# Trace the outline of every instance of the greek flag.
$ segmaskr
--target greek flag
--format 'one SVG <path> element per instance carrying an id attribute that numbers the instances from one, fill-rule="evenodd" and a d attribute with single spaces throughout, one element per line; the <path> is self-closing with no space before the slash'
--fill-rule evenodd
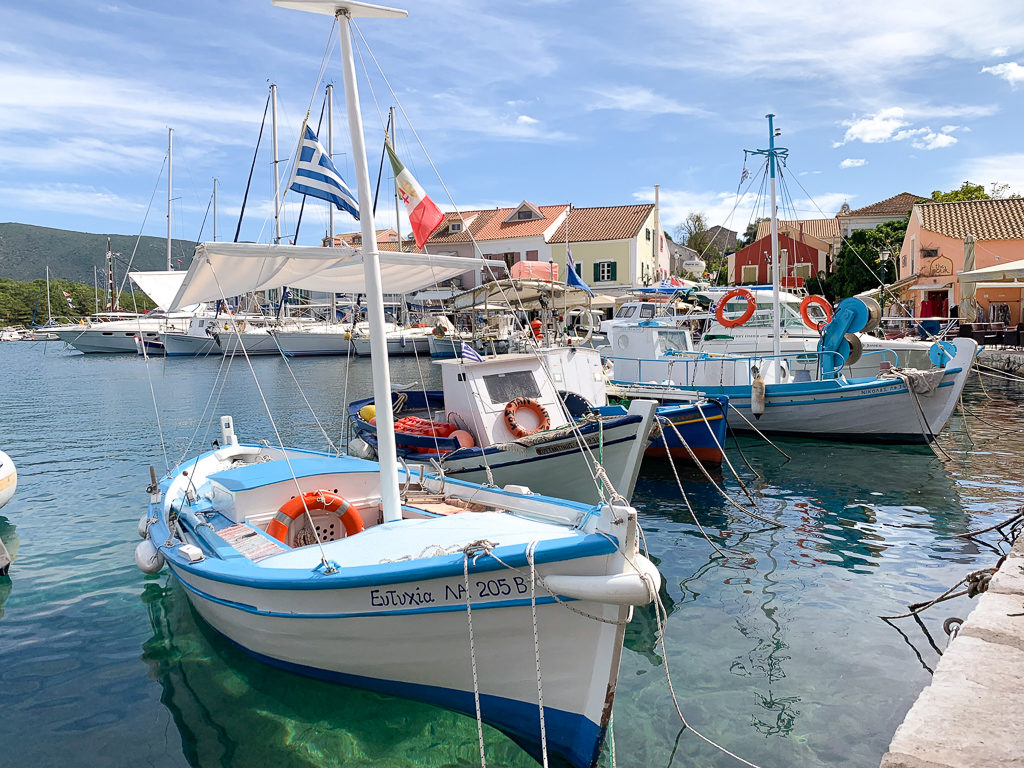
<path id="1" fill-rule="evenodd" d="M 461 345 L 461 355 L 464 360 L 470 360 L 478 362 L 482 362 L 483 360 L 482 356 L 476 351 L 477 350 L 465 341 L 463 341 Z"/>
<path id="2" fill-rule="evenodd" d="M 566 284 L 571 287 L 580 289 L 585 291 L 592 297 L 594 296 L 593 292 L 589 287 L 576 272 L 576 265 L 570 250 L 567 249 L 567 265 Z"/>
<path id="3" fill-rule="evenodd" d="M 359 220 L 358 203 L 310 127 L 306 124 L 303 138 L 299 147 L 299 155 L 289 188 L 301 194 L 326 200 L 351 214 L 355 219 Z"/>

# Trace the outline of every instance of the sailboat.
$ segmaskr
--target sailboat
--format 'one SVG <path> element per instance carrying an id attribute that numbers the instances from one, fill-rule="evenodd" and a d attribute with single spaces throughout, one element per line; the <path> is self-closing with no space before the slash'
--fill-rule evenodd
<path id="1" fill-rule="evenodd" d="M 475 716 L 503 731 L 539 760 L 584 767 L 595 764 L 609 723 L 625 629 L 633 607 L 654 600 L 661 581 L 655 566 L 639 552 L 637 513 L 608 487 L 600 504 L 583 504 L 541 496 L 522 486 L 488 487 L 448 478 L 427 464 L 398 463 L 383 319 L 383 288 L 407 294 L 428 276 L 438 283 L 469 270 L 494 266 L 482 260 L 377 251 L 350 28 L 353 17 L 404 18 L 404 11 L 352 2 L 276 0 L 276 5 L 335 16 L 339 26 L 350 134 L 360 206 L 363 249 L 220 243 L 200 244 L 174 305 L 178 306 L 280 285 L 365 295 L 371 325 L 373 382 L 380 431 L 379 462 L 257 442 L 239 442 L 232 417 L 222 415 L 219 445 L 153 480 L 135 560 L 146 573 L 168 566 L 201 618 L 258 659 L 301 674 L 429 702 Z"/>

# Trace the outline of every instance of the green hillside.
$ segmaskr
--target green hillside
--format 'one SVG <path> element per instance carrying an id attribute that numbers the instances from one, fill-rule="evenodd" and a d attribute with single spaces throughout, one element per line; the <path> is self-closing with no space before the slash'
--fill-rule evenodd
<path id="1" fill-rule="evenodd" d="M 31 281 L 45 277 L 45 270 L 49 265 L 51 277 L 93 285 L 94 267 L 99 268 L 101 284 L 106 270 L 105 258 L 108 235 L 77 232 L 16 223 L 0 223 L 0 277 L 16 281 Z M 166 268 L 166 239 L 144 236 L 139 240 L 131 270 L 162 270 Z M 137 240 L 137 236 L 110 234 L 111 250 L 122 255 L 115 260 L 115 280 L 120 284 Z M 181 260 L 180 268 L 188 268 L 195 243 L 178 240 L 172 240 L 172 258 L 178 268 L 177 260 Z"/>

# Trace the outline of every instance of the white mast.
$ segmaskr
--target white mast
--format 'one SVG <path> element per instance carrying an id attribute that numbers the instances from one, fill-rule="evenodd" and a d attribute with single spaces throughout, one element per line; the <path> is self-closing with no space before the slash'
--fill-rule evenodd
<path id="1" fill-rule="evenodd" d="M 280 216 L 280 197 L 278 167 L 278 141 L 277 118 L 277 89 L 276 84 L 271 84 L 270 88 L 271 92 L 272 106 L 272 136 L 274 191 L 275 244 L 280 244 L 281 239 Z"/>
<path id="2" fill-rule="evenodd" d="M 47 324 L 52 326 L 53 322 L 50 298 L 50 291 L 49 268 L 47 264 L 46 269 L 46 282 L 47 304 Z"/>
<path id="3" fill-rule="evenodd" d="M 393 522 L 401 519 L 401 507 L 398 486 L 397 457 L 394 439 L 394 423 L 384 321 L 383 297 L 374 219 L 351 36 L 351 18 L 356 17 L 405 18 L 407 11 L 356 2 L 321 0 L 273 0 L 274 4 L 284 7 L 335 16 L 339 27 L 348 120 L 360 210 L 363 261 L 370 335 L 374 398 L 376 409 L 379 468 L 381 483 L 383 522 Z"/>
<path id="4" fill-rule="evenodd" d="M 215 176 L 213 180 L 213 241 L 217 241 L 217 186 L 218 180 Z"/>
<path id="5" fill-rule="evenodd" d="M 777 210 L 776 203 L 776 157 L 774 141 L 775 135 L 773 124 L 774 114 L 768 114 L 770 140 L 769 145 L 771 225 L 771 254 L 773 297 L 773 354 L 778 357 L 781 353 L 780 298 L 779 252 Z"/>
<path id="6" fill-rule="evenodd" d="M 399 245 L 399 251 L 401 251 L 402 240 L 400 222 L 400 204 L 396 178 L 394 188 L 394 193 L 396 220 L 396 233 Z M 393 105 L 390 109 L 390 120 L 392 128 L 391 136 L 388 139 L 393 151 L 397 152 L 397 127 Z"/>
<path id="7" fill-rule="evenodd" d="M 328 125 L 328 155 L 333 163 L 333 83 L 326 86 Z M 334 210 L 335 206 L 332 204 L 328 206 L 329 220 L 329 239 L 330 247 L 334 247 Z M 336 294 L 332 294 L 332 314 L 335 301 Z"/>
<path id="8" fill-rule="evenodd" d="M 173 128 L 168 128 L 168 181 L 167 204 L 167 232 L 166 255 L 166 268 L 168 272 L 172 269 L 172 249 L 171 245 L 172 231 L 172 147 Z"/>

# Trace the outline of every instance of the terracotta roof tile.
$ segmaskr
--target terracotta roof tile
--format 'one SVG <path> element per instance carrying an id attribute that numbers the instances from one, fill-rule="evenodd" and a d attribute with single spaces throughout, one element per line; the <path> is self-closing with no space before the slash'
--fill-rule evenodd
<path id="1" fill-rule="evenodd" d="M 915 203 L 928 201 L 930 198 L 905 192 L 861 208 L 838 214 L 837 218 L 856 216 L 907 216 Z"/>
<path id="2" fill-rule="evenodd" d="M 917 208 L 920 214 L 922 228 L 950 237 L 961 239 L 969 233 L 980 240 L 1024 239 L 1024 198 L 998 199 L 920 204 Z"/>
<path id="3" fill-rule="evenodd" d="M 801 232 L 827 242 L 838 242 L 841 237 L 840 225 L 838 219 L 834 218 L 824 219 L 802 220 L 791 221 L 779 220 L 778 225 L 779 232 L 790 232 L 797 236 Z M 764 220 L 759 223 L 756 237 L 757 241 L 770 234 L 770 221 Z"/>
<path id="4" fill-rule="evenodd" d="M 461 216 L 469 225 L 469 231 L 477 241 L 498 240 L 542 235 L 566 209 L 567 205 L 535 206 L 545 218 L 538 219 L 505 221 L 507 218 L 523 206 L 518 206 L 486 210 L 462 211 Z M 441 225 L 428 242 L 433 244 L 470 242 L 470 236 L 464 229 L 454 233 L 449 231 L 449 223 L 460 220 L 460 212 L 445 213 L 445 218 Z"/>
<path id="5" fill-rule="evenodd" d="M 649 217 L 654 208 L 653 204 L 634 205 L 571 209 L 568 222 L 569 242 L 585 242 L 629 239 L 636 237 L 644 223 Z M 566 242 L 566 224 L 564 223 L 550 237 L 551 243 Z"/>

